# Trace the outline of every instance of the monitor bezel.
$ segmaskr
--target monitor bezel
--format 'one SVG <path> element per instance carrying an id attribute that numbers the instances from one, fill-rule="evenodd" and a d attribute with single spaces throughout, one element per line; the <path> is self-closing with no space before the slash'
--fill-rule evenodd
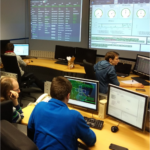
<path id="1" fill-rule="evenodd" d="M 29 56 L 30 50 L 30 44 L 26 43 L 14 43 L 14 48 L 15 50 L 15 45 L 28 45 L 28 55 L 18 55 L 20 56 Z M 13 52 L 15 53 L 15 51 Z M 17 55 L 19 54 L 16 54 Z"/>
<path id="2" fill-rule="evenodd" d="M 117 120 L 122 122 L 137 129 L 141 131 L 145 131 L 146 116 L 147 115 L 148 105 L 149 96 L 147 95 L 142 94 L 137 92 L 126 89 L 112 84 L 109 84 L 108 86 L 107 101 L 106 114 L 111 117 L 116 119 Z M 110 91 L 110 87 L 113 87 L 127 92 L 135 94 L 141 96 L 145 97 L 146 100 L 144 108 L 144 115 L 142 124 L 142 128 L 137 127 L 129 123 L 115 117 L 109 114 L 108 113 L 109 98 L 110 94 L 109 96 Z"/>
<path id="3" fill-rule="evenodd" d="M 137 55 L 134 69 L 133 71 L 139 74 L 140 75 L 141 75 L 145 76 L 150 77 L 150 74 L 148 74 L 141 72 L 136 69 L 136 66 L 138 62 L 137 63 L 138 59 L 138 56 L 147 57 L 145 58 L 150 58 L 150 57 L 138 54 Z"/>
<path id="4" fill-rule="evenodd" d="M 84 111 L 86 111 L 94 113 L 98 113 L 98 109 L 99 95 L 99 81 L 98 80 L 94 80 L 81 78 L 68 76 L 64 76 L 65 78 L 70 79 L 82 80 L 83 81 L 93 82 L 97 84 L 97 97 L 96 106 L 96 110 L 82 106 L 77 105 L 73 104 L 70 104 L 68 100 L 68 103 L 69 105 L 74 107 L 78 109 L 78 108 Z"/>

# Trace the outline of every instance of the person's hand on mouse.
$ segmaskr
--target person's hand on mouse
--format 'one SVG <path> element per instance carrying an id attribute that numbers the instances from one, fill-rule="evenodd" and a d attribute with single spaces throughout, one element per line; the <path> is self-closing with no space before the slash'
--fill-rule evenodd
<path id="1" fill-rule="evenodd" d="M 18 105 L 18 98 L 19 96 L 17 92 L 12 90 L 10 90 L 10 100 L 14 101 L 13 102 L 13 105 L 16 106 Z"/>

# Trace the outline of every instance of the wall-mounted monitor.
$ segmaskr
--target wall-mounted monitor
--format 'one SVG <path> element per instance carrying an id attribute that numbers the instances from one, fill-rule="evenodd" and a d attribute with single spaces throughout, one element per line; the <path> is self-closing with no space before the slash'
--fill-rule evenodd
<path id="1" fill-rule="evenodd" d="M 107 109 L 106 114 L 116 119 L 134 127 L 140 130 L 144 131 L 145 127 L 145 122 L 148 106 L 148 96 L 132 91 L 110 84 L 109 85 L 107 99 Z"/>
<path id="2" fill-rule="evenodd" d="M 35 0 L 30 0 L 30 11 L 31 39 L 48 40 L 57 41 L 76 42 L 81 42 L 81 29 L 82 11 L 82 6 L 83 0 L 45 0 L 41 1 Z"/>
<path id="3" fill-rule="evenodd" d="M 90 0 L 90 5 L 89 28 L 89 48 L 94 48 L 99 49 L 98 52 L 100 55 L 104 54 L 105 56 L 106 52 L 114 50 L 120 53 L 121 57 L 133 58 L 135 59 L 137 52 L 148 55 L 150 51 L 150 1 L 148 0 L 133 0 L 129 1 L 123 0 Z"/>
<path id="4" fill-rule="evenodd" d="M 69 104 L 75 107 L 82 109 L 86 111 L 98 112 L 98 102 L 99 86 L 99 81 L 95 80 L 90 80 L 81 78 L 65 76 L 71 83 L 72 85 L 72 89 L 68 103 Z"/>
<path id="5" fill-rule="evenodd" d="M 29 54 L 29 44 L 14 44 L 14 53 L 17 55 L 24 56 L 28 56 Z"/>

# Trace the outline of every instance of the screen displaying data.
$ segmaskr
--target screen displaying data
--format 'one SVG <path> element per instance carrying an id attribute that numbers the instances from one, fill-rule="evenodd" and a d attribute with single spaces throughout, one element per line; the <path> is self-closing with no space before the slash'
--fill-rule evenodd
<path id="1" fill-rule="evenodd" d="M 90 0 L 90 9 L 89 30 L 89 48 L 120 50 L 135 51 L 146 52 L 150 52 L 150 0 L 96 0 Z"/>
<path id="2" fill-rule="evenodd" d="M 147 96 L 140 95 L 134 92 L 127 91 L 121 88 L 113 86 L 110 85 L 109 89 L 108 98 L 108 107 L 107 111 L 108 115 L 109 115 L 118 119 L 131 125 L 136 127 L 140 129 L 143 129 L 145 118 L 147 102 Z"/>
<path id="3" fill-rule="evenodd" d="M 14 53 L 17 55 L 24 56 L 28 56 L 29 54 L 29 44 L 14 44 Z"/>
<path id="4" fill-rule="evenodd" d="M 143 56 L 141 55 L 137 55 L 137 57 L 134 71 L 139 73 L 150 77 L 150 57 Z"/>
<path id="5" fill-rule="evenodd" d="M 88 108 L 93 110 L 97 110 L 98 96 L 98 83 L 100 82 L 96 81 L 94 82 L 86 80 L 82 79 L 84 80 L 77 78 L 79 79 L 75 78 L 77 79 L 69 78 L 67 77 L 70 82 L 71 82 L 72 86 L 72 90 L 70 96 L 69 102 L 67 103 L 79 106 L 84 108 Z"/>
<path id="6" fill-rule="evenodd" d="M 57 41 L 61 41 L 80 42 L 81 40 L 81 27 L 82 7 L 82 0 L 34 0 L 30 0 L 30 7 L 31 27 L 31 39 L 51 40 Z"/>

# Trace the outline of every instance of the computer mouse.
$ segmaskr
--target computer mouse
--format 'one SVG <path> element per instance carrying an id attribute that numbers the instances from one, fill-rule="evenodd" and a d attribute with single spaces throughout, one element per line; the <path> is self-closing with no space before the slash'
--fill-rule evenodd
<path id="1" fill-rule="evenodd" d="M 112 126 L 111 129 L 112 132 L 117 132 L 119 130 L 117 126 Z"/>

